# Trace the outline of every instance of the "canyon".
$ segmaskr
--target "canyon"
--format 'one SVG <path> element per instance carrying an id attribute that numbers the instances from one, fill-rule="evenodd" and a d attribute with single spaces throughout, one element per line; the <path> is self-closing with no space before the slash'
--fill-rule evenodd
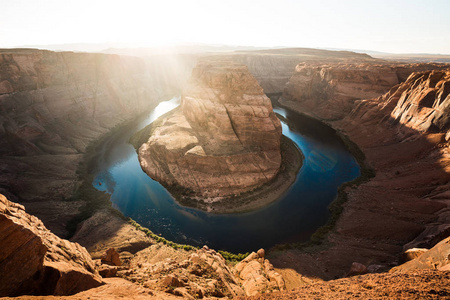
<path id="1" fill-rule="evenodd" d="M 290 245 L 252 254 L 232 269 L 225 263 L 222 255 L 210 249 L 174 249 L 168 242 L 125 220 L 104 201 L 77 223 L 76 233 L 71 240 L 85 246 L 93 258 L 99 258 L 108 248 L 115 247 L 125 267 L 112 267 L 121 278 L 103 278 L 104 285 L 88 290 L 73 297 L 115 298 L 121 296 L 140 298 L 169 299 L 178 295 L 187 298 L 203 293 L 208 298 L 218 289 L 224 297 L 244 297 L 254 295 L 255 299 L 279 299 L 312 295 L 339 298 L 346 292 L 375 297 L 414 297 L 448 297 L 448 260 L 450 155 L 449 150 L 449 66 L 444 64 L 404 64 L 381 61 L 365 55 L 320 50 L 282 49 L 277 50 L 216 55 L 210 59 L 222 60 L 228 56 L 245 62 L 266 93 L 283 95 L 277 100 L 281 105 L 324 121 L 337 130 L 362 163 L 362 176 L 357 182 L 344 185 L 338 197 L 340 214 L 331 226 L 325 228 L 326 234 L 306 245 Z M 41 237 L 32 238 L 37 255 L 33 264 L 37 268 L 61 261 L 69 264 L 68 268 L 86 274 L 96 282 L 97 272 L 84 248 L 49 234 L 44 225 L 61 237 L 68 237 L 67 222 L 79 216 L 88 199 L 69 199 L 82 181 L 75 171 L 86 156 L 88 144 L 102 136 L 118 124 L 155 105 L 163 95 L 177 94 L 174 83 L 187 82 L 186 76 L 168 83 L 152 78 L 144 65 L 145 59 L 112 55 L 69 53 L 29 50 L 1 50 L 0 75 L 1 164 L 0 191 L 10 200 L 23 204 L 27 212 L 42 219 L 43 223 L 24 212 L 24 207 L 2 198 L 2 232 L 25 222 L 27 239 L 34 233 Z M 402 265 L 401 253 L 412 248 L 430 248 L 409 263 Z M 353 263 L 365 264 L 361 272 L 380 273 L 333 280 L 359 271 L 348 272 Z M 82 267 L 70 254 L 74 248 L 87 260 Z M 295 288 L 291 291 L 257 295 L 268 288 L 275 290 Z M 265 284 L 255 294 L 247 288 L 261 285 L 254 278 Z M 73 289 L 69 292 L 48 291 L 47 294 L 75 293 L 81 289 Z M 11 215 L 24 219 L 32 221 L 11 221 Z M 425 263 L 431 256 L 434 264 Z M 1 260 L 0 267 L 4 267 L 6 260 Z M 252 277 L 254 282 L 244 282 Z M 259 88 L 258 95 L 264 97 Z"/>

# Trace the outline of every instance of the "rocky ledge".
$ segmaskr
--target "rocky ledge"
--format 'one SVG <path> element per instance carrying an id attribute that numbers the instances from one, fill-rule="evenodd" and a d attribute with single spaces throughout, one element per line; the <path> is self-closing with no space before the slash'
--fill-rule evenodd
<path id="1" fill-rule="evenodd" d="M 78 244 L 61 239 L 49 231 L 38 218 L 26 213 L 23 206 L 9 201 L 0 193 L 0 296 L 15 296 L 24 294 L 33 295 L 71 295 L 92 288 L 100 286 L 102 282 L 94 263 L 86 249 Z"/>
<path id="2" fill-rule="evenodd" d="M 280 170 L 281 162 L 280 146 L 281 142 L 281 124 L 273 111 L 270 100 L 246 67 L 228 62 L 200 62 L 193 71 L 191 80 L 183 93 L 180 108 L 162 117 L 138 134 L 138 139 L 144 143 L 139 142 L 134 146 L 140 146 L 138 151 L 141 167 L 149 176 L 169 187 L 181 187 L 182 194 L 205 199 L 212 202 L 253 190 L 272 180 Z"/>

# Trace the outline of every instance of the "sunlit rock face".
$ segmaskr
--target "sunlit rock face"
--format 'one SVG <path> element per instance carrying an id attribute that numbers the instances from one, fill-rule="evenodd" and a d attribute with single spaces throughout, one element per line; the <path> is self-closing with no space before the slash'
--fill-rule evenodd
<path id="1" fill-rule="evenodd" d="M 269 99 L 246 67 L 228 62 L 201 62 L 193 71 L 191 80 L 183 93 L 181 108 L 157 121 L 159 126 L 154 126 L 151 136 L 139 149 L 139 158 L 143 170 L 153 178 L 167 185 L 181 186 L 186 191 L 192 191 L 191 195 L 210 198 L 234 195 L 251 190 L 269 181 L 278 173 L 281 162 L 280 146 L 281 132 L 281 125 L 274 113 Z"/>
<path id="2" fill-rule="evenodd" d="M 385 96 L 386 101 L 389 101 L 388 97 L 394 94 L 399 97 L 395 109 L 392 111 L 391 116 L 406 126 L 419 131 L 444 131 L 450 129 L 450 70 L 444 71 L 434 71 L 430 72 L 414 73 L 409 76 L 408 80 L 400 85 L 397 90 L 393 90 L 389 96 Z"/>
<path id="3" fill-rule="evenodd" d="M 400 82 L 406 80 L 411 73 L 421 71 L 426 71 L 434 69 L 442 69 L 446 65 L 434 64 L 411 64 L 385 63 L 381 64 L 367 63 L 316 64 L 306 63 L 301 63 L 296 66 L 295 72 L 286 85 L 284 89 L 283 98 L 290 100 L 297 101 L 301 106 L 303 111 L 311 113 L 321 118 L 331 120 L 341 119 L 350 113 L 353 108 L 355 101 L 363 99 L 370 99 L 378 97 L 389 91 L 394 86 Z"/>

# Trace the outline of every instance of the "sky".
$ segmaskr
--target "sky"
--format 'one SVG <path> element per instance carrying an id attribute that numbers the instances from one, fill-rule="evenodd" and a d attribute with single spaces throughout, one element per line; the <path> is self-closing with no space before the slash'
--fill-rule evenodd
<path id="1" fill-rule="evenodd" d="M 150 47 L 189 43 L 194 43 L 267 47 L 279 46 L 294 47 L 330 48 L 370 50 L 394 53 L 423 53 L 450 54 L 450 0 L 312 0 L 308 1 L 298 0 L 221 0 L 162 0 L 158 1 L 148 0 L 0 0 L 0 48 L 8 48 L 29 45 L 40 45 L 74 43 L 122 43 L 129 46 Z"/>

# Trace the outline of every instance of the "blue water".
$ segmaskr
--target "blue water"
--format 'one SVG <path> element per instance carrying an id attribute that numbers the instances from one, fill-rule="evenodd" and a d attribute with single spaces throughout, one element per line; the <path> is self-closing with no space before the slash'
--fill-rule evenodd
<path id="1" fill-rule="evenodd" d="M 279 200 L 261 209 L 248 213 L 224 215 L 212 214 L 178 205 L 164 187 L 146 175 L 140 167 L 135 149 L 127 141 L 135 132 L 149 124 L 159 116 L 179 105 L 179 98 L 175 98 L 159 104 L 145 120 L 137 121 L 135 126 L 129 127 L 105 142 L 98 156 L 97 170 L 93 185 L 99 190 L 109 192 L 114 207 L 155 233 L 175 242 L 200 246 L 207 245 L 215 249 L 221 249 L 236 252 L 245 252 L 258 249 L 262 247 L 267 248 L 279 243 L 295 241 L 306 241 L 317 228 L 325 224 L 329 215 L 327 207 L 336 196 L 338 186 L 359 176 L 360 172 L 359 166 L 332 129 L 315 120 L 278 107 L 273 110 L 290 120 L 291 128 L 282 122 L 283 134 L 295 142 L 304 154 L 305 159 L 294 184 Z"/>

